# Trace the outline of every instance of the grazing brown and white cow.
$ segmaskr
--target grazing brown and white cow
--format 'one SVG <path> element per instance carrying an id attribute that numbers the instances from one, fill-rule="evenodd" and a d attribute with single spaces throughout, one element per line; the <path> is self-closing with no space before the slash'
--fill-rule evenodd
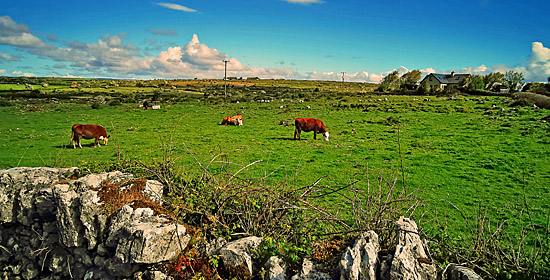
<path id="1" fill-rule="evenodd" d="M 100 125 L 88 125 L 76 124 L 72 126 L 71 141 L 73 145 L 73 148 L 76 148 L 75 141 L 81 149 L 80 139 L 94 139 L 95 137 L 95 142 L 94 146 L 100 146 L 99 140 L 103 140 L 104 145 L 107 145 L 108 139 L 111 136 L 108 136 L 104 127 Z"/>
<path id="2" fill-rule="evenodd" d="M 322 121 L 318 119 L 308 118 L 297 118 L 295 121 L 295 126 L 294 139 L 296 139 L 296 135 L 298 135 L 298 138 L 301 142 L 301 138 L 300 135 L 301 131 L 309 132 L 313 131 L 314 133 L 314 139 L 316 139 L 316 134 L 318 133 L 323 134 L 325 140 L 329 142 L 329 132 L 327 131 L 325 126 Z"/>
<path id="3" fill-rule="evenodd" d="M 236 116 L 232 116 L 234 117 L 228 116 L 226 117 L 222 120 L 221 125 L 229 125 L 242 126 L 243 124 L 243 119 L 240 113 Z"/>

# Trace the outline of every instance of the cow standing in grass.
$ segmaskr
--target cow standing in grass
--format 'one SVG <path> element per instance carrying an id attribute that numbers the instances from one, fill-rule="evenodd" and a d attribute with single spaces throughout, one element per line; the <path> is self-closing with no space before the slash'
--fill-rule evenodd
<path id="1" fill-rule="evenodd" d="M 99 140 L 103 140 L 104 145 L 107 145 L 108 139 L 111 136 L 108 136 L 104 127 L 100 125 L 88 125 L 76 124 L 72 126 L 71 141 L 73 145 L 73 148 L 77 148 L 75 144 L 76 142 L 81 149 L 82 147 L 80 143 L 80 139 L 94 139 L 95 137 L 95 142 L 94 146 L 100 146 Z"/>
<path id="2" fill-rule="evenodd" d="M 318 133 L 323 134 L 324 137 L 326 141 L 329 141 L 329 132 L 327 131 L 325 126 L 322 121 L 318 119 L 308 118 L 297 118 L 295 121 L 295 126 L 294 139 L 296 139 L 297 134 L 298 136 L 298 140 L 302 141 L 301 140 L 301 136 L 300 138 L 301 131 L 309 132 L 313 131 L 314 133 L 314 139 L 316 139 L 317 132 Z"/>
<path id="3" fill-rule="evenodd" d="M 242 126 L 243 124 L 243 118 L 240 113 L 236 116 L 228 116 L 224 118 L 220 124 L 223 125 L 229 125 Z"/>

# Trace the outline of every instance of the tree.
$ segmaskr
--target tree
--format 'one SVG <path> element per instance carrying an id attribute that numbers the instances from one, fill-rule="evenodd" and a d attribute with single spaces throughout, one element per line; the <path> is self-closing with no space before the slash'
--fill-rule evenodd
<path id="1" fill-rule="evenodd" d="M 418 81 L 420 80 L 421 76 L 421 72 L 418 70 L 414 70 L 404 74 L 400 79 L 400 85 L 401 89 L 409 90 L 413 90 L 416 89 Z"/>
<path id="2" fill-rule="evenodd" d="M 466 80 L 464 86 L 467 90 L 475 91 L 476 90 L 481 90 L 485 89 L 485 80 L 483 76 L 477 75 L 471 75 L 466 78 Z"/>
<path id="3" fill-rule="evenodd" d="M 521 88 L 525 85 L 523 74 L 524 73 L 519 72 L 516 72 L 511 70 L 511 71 L 506 72 L 505 77 L 505 82 L 508 87 L 510 90 L 510 92 L 514 92 Z"/>
<path id="4" fill-rule="evenodd" d="M 399 88 L 399 75 L 397 69 L 389 74 L 385 77 L 383 79 L 381 82 L 378 90 L 384 92 L 395 90 Z"/>
<path id="5" fill-rule="evenodd" d="M 418 92 L 421 94 L 429 94 L 431 91 L 431 89 L 427 82 L 423 82 L 425 83 L 420 83 L 419 87 L 418 88 Z"/>
<path id="6" fill-rule="evenodd" d="M 484 77 L 485 89 L 491 91 L 495 91 L 498 86 L 504 84 L 505 82 L 505 75 L 499 72 L 495 72 L 497 73 L 491 73 L 488 75 Z"/>

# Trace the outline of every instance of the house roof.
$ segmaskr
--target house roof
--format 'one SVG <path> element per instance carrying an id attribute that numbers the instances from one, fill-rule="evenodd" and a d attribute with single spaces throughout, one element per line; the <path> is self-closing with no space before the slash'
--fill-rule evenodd
<path id="1" fill-rule="evenodd" d="M 425 77 L 423 81 L 427 78 L 431 76 L 432 76 L 436 79 L 442 84 L 458 84 L 463 83 L 470 74 L 438 74 L 432 73 Z"/>

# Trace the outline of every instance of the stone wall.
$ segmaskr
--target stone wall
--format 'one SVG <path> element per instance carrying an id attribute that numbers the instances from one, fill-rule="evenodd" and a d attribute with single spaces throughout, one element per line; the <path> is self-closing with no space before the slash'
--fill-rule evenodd
<path id="1" fill-rule="evenodd" d="M 147 207 L 134 209 L 127 205 L 108 218 L 98 196 L 98 186 L 105 180 L 115 183 L 132 179 L 132 175 L 115 172 L 88 175 L 71 181 L 70 177 L 75 172 L 75 168 L 54 169 L 50 168 L 14 168 L 0 171 L 0 279 L 121 279 L 145 273 L 150 265 L 168 260 L 176 256 L 189 240 L 185 227 L 174 223 L 165 217 L 153 215 L 153 211 Z M 162 185 L 155 181 L 147 181 L 144 192 L 148 193 L 152 199 L 160 199 L 162 192 Z"/>
<path id="2" fill-rule="evenodd" d="M 139 208 L 133 205 L 125 205 L 111 215 L 106 215 L 106 206 L 100 198 L 99 187 L 104 182 L 129 188 L 136 182 L 131 174 L 116 172 L 92 174 L 77 178 L 78 169 L 74 168 L 14 168 L 0 171 L 0 279 L 172 279 L 162 272 L 155 270 L 157 264 L 165 262 L 177 256 L 187 245 L 190 240 L 185 227 L 162 215 L 155 215 L 151 208 Z M 345 251 L 337 267 L 329 269 L 319 267 L 308 259 L 303 260 L 301 271 L 292 274 L 285 269 L 286 265 L 277 257 L 272 257 L 264 264 L 254 264 L 252 259 L 253 251 L 263 240 L 258 237 L 247 237 L 231 242 L 219 239 L 207 244 L 206 254 L 221 256 L 222 270 L 231 278 L 230 272 L 238 270 L 241 278 L 266 279 L 330 279 L 353 280 L 358 279 L 482 279 L 471 270 L 454 264 L 444 271 L 432 263 L 414 221 L 402 217 L 396 224 L 398 239 L 395 254 L 381 256 L 377 233 L 373 232 L 362 233 L 352 246 Z M 156 181 L 147 179 L 141 191 L 153 201 L 162 202 L 163 185 Z"/>

